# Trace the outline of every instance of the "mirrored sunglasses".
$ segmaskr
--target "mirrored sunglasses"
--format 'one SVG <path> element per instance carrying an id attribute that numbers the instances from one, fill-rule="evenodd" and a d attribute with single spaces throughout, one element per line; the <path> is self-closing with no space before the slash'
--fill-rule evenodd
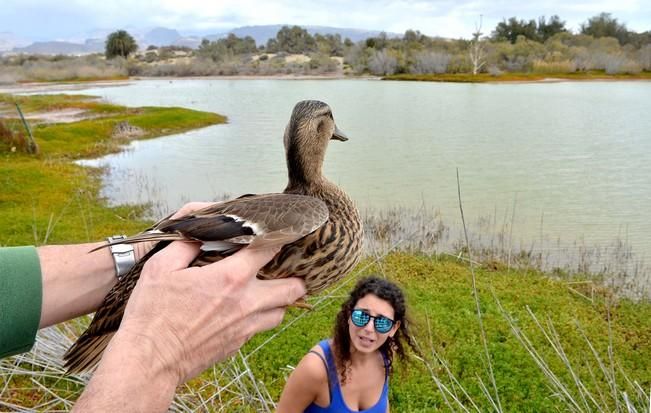
<path id="1" fill-rule="evenodd" d="M 377 332 L 381 334 L 388 333 L 394 325 L 394 321 L 384 316 L 373 316 L 364 310 L 360 309 L 354 309 L 351 314 L 351 320 L 354 325 L 361 328 L 367 325 L 372 318 L 374 322 L 374 327 Z"/>

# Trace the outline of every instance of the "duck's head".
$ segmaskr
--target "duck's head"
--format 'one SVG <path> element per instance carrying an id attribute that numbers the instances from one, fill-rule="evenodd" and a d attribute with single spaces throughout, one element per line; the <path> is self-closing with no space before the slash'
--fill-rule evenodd
<path id="1" fill-rule="evenodd" d="M 336 127 L 331 108 L 324 102 L 313 100 L 307 100 L 296 103 L 289 122 L 285 130 L 284 140 L 290 184 L 300 185 L 314 183 L 322 178 L 322 166 L 329 140 L 347 141 L 348 137 Z"/>

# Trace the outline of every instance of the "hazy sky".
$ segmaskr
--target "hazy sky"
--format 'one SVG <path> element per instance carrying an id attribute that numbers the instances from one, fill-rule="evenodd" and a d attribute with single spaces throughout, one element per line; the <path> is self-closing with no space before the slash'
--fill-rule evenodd
<path id="1" fill-rule="evenodd" d="M 500 20 L 513 16 L 528 19 L 557 14 L 567 22 L 567 27 L 577 29 L 580 23 L 601 12 L 610 12 L 631 30 L 640 31 L 651 30 L 651 0 L 549 0 L 545 1 L 499 0 L 377 0 L 197 0 L 71 0 L 59 1 L 37 0 L 2 0 L 0 7 L 0 32 L 9 32 L 29 40 L 70 40 L 90 37 L 95 30 L 114 30 L 120 28 L 146 29 L 160 26 L 177 29 L 183 34 L 211 34 L 246 25 L 281 24 L 318 25 L 388 31 L 402 33 L 409 28 L 419 30 L 424 34 L 448 37 L 469 37 L 480 14 L 484 16 L 484 32 L 489 33 Z"/>

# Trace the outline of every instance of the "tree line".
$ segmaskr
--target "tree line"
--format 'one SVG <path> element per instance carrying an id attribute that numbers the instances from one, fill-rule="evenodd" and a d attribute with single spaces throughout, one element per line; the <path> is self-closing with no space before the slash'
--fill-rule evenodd
<path id="1" fill-rule="evenodd" d="M 213 41 L 204 39 L 196 49 L 176 46 L 150 47 L 132 57 L 139 47 L 133 37 L 123 30 L 111 33 L 106 40 L 105 60 L 100 56 L 77 57 L 61 56 L 48 57 L 23 55 L 0 58 L 3 74 L 0 79 L 28 80 L 33 79 L 64 80 L 141 75 L 148 76 L 261 75 L 295 74 L 308 75 L 335 73 L 347 75 L 437 74 L 450 73 L 488 73 L 494 75 L 505 73 L 568 73 L 598 71 L 613 74 L 651 71 L 651 31 L 635 32 L 610 14 L 602 13 L 587 19 L 575 33 L 568 29 L 565 22 L 557 16 L 526 20 L 513 17 L 501 21 L 488 33 L 482 33 L 479 26 L 469 39 L 449 39 L 424 35 L 416 30 L 408 30 L 401 36 L 391 36 L 384 33 L 356 42 L 336 34 L 311 34 L 300 26 L 285 26 L 263 45 L 257 45 L 252 36 L 240 37 L 233 34 Z M 185 59 L 172 59 L 181 55 Z"/>

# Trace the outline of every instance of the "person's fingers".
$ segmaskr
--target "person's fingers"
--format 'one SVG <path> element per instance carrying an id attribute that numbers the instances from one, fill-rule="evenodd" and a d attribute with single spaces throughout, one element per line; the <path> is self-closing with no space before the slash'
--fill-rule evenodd
<path id="1" fill-rule="evenodd" d="M 245 328 L 246 340 L 247 341 L 255 334 L 275 328 L 281 323 L 284 317 L 285 311 L 285 307 L 279 307 L 255 313 L 248 317 L 245 324 L 247 327 Z"/>
<path id="2" fill-rule="evenodd" d="M 217 263 L 211 265 L 221 264 L 222 270 L 231 275 L 238 275 L 245 278 L 250 278 L 256 275 L 259 269 L 269 262 L 280 250 L 280 248 L 258 249 L 245 248 Z"/>
<path id="3" fill-rule="evenodd" d="M 294 303 L 306 294 L 306 287 L 303 279 L 292 277 L 284 279 L 266 280 L 254 280 L 252 293 L 257 299 L 253 301 L 254 311 L 263 310 L 278 307 L 284 307 Z"/>
<path id="4" fill-rule="evenodd" d="M 164 271 L 169 272 L 186 268 L 196 257 L 200 251 L 199 244 L 192 242 L 174 241 L 162 250 L 153 255 L 145 264 L 145 268 L 158 272 Z"/>

